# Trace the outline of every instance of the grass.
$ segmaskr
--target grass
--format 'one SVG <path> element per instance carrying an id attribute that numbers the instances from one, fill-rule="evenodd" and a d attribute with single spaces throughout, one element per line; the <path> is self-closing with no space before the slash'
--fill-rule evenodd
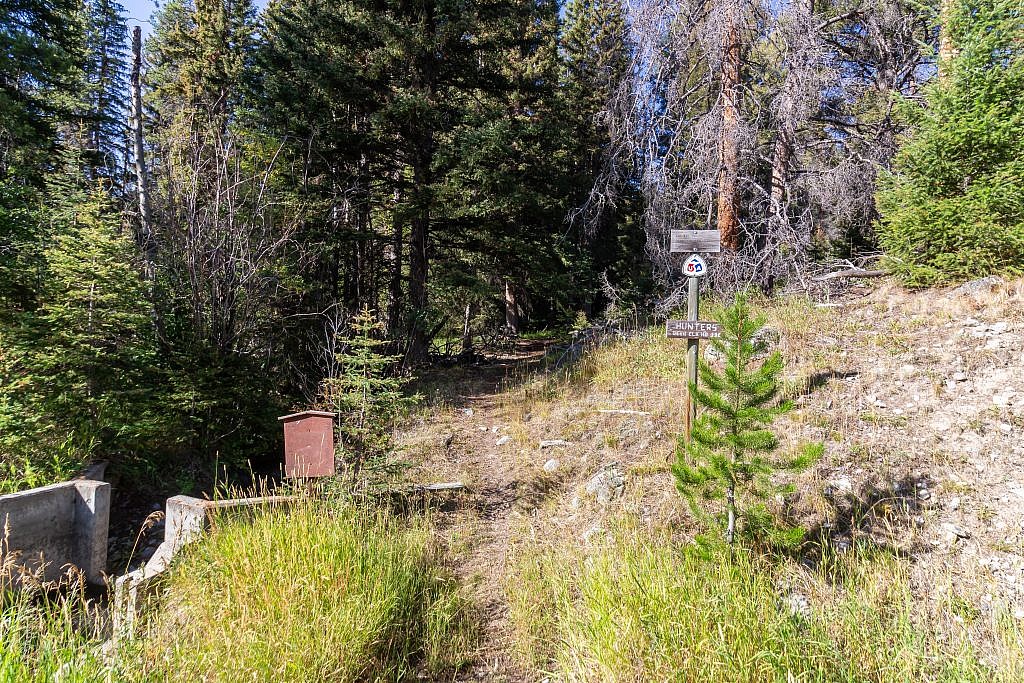
<path id="1" fill-rule="evenodd" d="M 608 542 L 591 553 L 529 546 L 517 548 L 507 590 L 517 649 L 527 664 L 549 670 L 556 681 L 620 681 L 755 682 L 796 681 L 898 683 L 914 681 L 1020 681 L 1024 675 L 1024 645 L 1019 632 L 1000 615 L 978 616 L 974 628 L 991 627 L 1000 646 L 993 654 L 974 650 L 964 629 L 952 620 L 952 613 L 920 614 L 910 588 L 905 562 L 862 549 L 814 571 L 740 554 L 731 562 L 726 551 L 697 552 L 695 546 L 679 547 L 666 535 L 621 523 Z M 808 612 L 794 614 L 786 602 L 793 582 L 808 599 Z"/>
<path id="2" fill-rule="evenodd" d="M 86 599 L 83 584 L 73 582 L 61 591 L 49 591 L 48 587 L 23 581 L 21 590 L 12 589 L 13 565 L 6 561 L 0 569 L 0 683 L 48 683 L 55 680 L 71 683 L 112 680 L 116 674 L 99 655 L 98 647 L 104 626 L 100 613 L 92 602 Z"/>
<path id="3" fill-rule="evenodd" d="M 346 506 L 338 507 L 303 501 L 288 510 L 263 510 L 250 519 L 222 518 L 208 537 L 188 550 L 167 581 L 167 599 L 153 620 L 144 650 L 145 670 L 161 680 L 212 680 L 221 681 L 404 680 L 420 674 L 435 679 L 452 673 L 473 654 L 474 626 L 453 577 L 441 567 L 428 523 L 424 519 L 399 520 L 381 511 Z"/>

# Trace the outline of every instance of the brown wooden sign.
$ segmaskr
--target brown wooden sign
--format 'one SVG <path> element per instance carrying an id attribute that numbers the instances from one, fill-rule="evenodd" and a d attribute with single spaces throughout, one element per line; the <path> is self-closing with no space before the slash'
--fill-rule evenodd
<path id="1" fill-rule="evenodd" d="M 675 253 L 685 252 L 694 253 L 719 253 L 721 249 L 720 233 L 716 230 L 672 230 L 670 252 Z"/>
<path id="2" fill-rule="evenodd" d="M 721 323 L 710 321 L 668 320 L 666 323 L 666 334 L 668 338 L 707 339 L 717 338 L 721 337 Z"/>

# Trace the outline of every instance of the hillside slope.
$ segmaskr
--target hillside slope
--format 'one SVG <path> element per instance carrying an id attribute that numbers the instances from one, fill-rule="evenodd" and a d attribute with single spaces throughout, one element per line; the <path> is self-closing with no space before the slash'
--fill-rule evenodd
<path id="1" fill-rule="evenodd" d="M 1007 609 L 1019 636 L 1024 616 L 1024 281 L 966 291 L 908 292 L 891 283 L 853 289 L 840 300 L 821 305 L 802 298 L 783 298 L 765 304 L 787 365 L 787 383 L 798 407 L 778 425 L 785 444 L 818 439 L 826 444 L 825 458 L 797 480 L 797 494 L 773 502 L 776 510 L 830 541 L 838 551 L 865 542 L 909 559 L 911 588 L 923 611 L 956 602 L 950 618 L 958 623 Z M 529 372 L 529 355 L 476 372 L 446 376 L 442 400 L 436 400 L 400 437 L 418 480 L 463 480 L 471 491 L 454 511 L 441 514 L 447 544 L 483 609 L 484 643 L 470 678 L 518 681 L 535 676 L 522 657 L 515 625 L 508 618 L 508 598 L 516 592 L 508 566 L 524 543 L 585 549 L 598 542 L 624 513 L 650 527 L 669 528 L 685 539 L 692 522 L 667 470 L 682 418 L 684 346 L 653 329 L 634 338 L 606 345 L 566 372 L 548 375 Z M 971 635 L 984 643 L 992 635 L 979 626 Z"/>

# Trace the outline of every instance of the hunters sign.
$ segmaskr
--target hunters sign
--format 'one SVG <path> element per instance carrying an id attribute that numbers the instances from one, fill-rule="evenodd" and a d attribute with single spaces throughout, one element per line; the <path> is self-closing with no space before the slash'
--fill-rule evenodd
<path id="1" fill-rule="evenodd" d="M 703 321 L 677 320 L 668 320 L 666 323 L 666 334 L 668 338 L 708 339 L 721 337 L 721 326 L 719 322 Z"/>

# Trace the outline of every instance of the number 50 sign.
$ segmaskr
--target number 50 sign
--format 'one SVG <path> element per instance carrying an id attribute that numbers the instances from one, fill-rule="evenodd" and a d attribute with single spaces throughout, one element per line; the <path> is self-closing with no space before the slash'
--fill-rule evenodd
<path id="1" fill-rule="evenodd" d="M 703 258 L 697 254 L 693 254 L 683 263 L 683 274 L 688 277 L 702 277 L 707 272 L 707 265 Z"/>

